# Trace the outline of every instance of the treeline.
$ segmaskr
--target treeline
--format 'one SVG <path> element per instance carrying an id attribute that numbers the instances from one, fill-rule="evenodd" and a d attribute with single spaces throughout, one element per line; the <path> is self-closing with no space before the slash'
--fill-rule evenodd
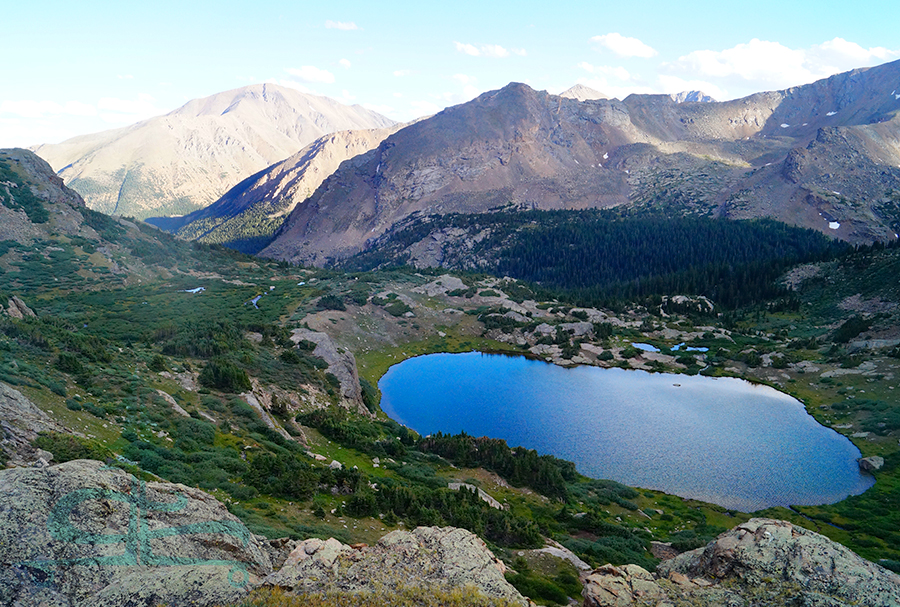
<path id="1" fill-rule="evenodd" d="M 698 218 L 639 217 L 626 220 L 609 220 L 578 213 L 570 216 L 553 215 L 549 221 L 535 228 L 521 231 L 511 245 L 500 251 L 497 267 L 499 273 L 571 291 L 579 300 L 622 299 L 644 298 L 651 295 L 682 294 L 705 295 L 724 307 L 732 308 L 785 295 L 786 291 L 776 280 L 787 268 L 798 263 L 828 259 L 850 249 L 849 245 L 832 240 L 813 230 L 796 228 L 771 220 L 733 221 Z"/>
<path id="2" fill-rule="evenodd" d="M 485 437 L 476 438 L 463 433 L 456 435 L 447 435 L 440 433 L 421 439 L 417 444 L 417 449 L 425 453 L 437 454 L 458 466 L 475 468 L 482 467 L 495 472 L 515 486 L 528 486 L 540 493 L 549 497 L 565 500 L 568 496 L 567 483 L 577 481 L 578 475 L 574 464 L 548 455 L 540 455 L 534 450 L 526 449 L 522 447 L 510 448 L 504 440 Z"/>
<path id="3" fill-rule="evenodd" d="M 602 305 L 614 300 L 626 300 L 671 294 L 705 295 L 727 309 L 788 295 L 777 279 L 790 265 L 831 259 L 853 249 L 850 245 L 829 238 L 818 232 L 767 219 L 734 221 L 704 217 L 668 217 L 660 215 L 622 216 L 614 211 L 586 210 L 578 211 L 526 211 L 463 215 L 457 214 L 420 219 L 383 238 L 372 249 L 345 262 L 346 267 L 365 269 L 406 263 L 403 250 L 434 231 L 450 227 L 463 228 L 470 234 L 489 232 L 466 256 L 467 263 L 475 263 L 478 269 L 535 283 L 582 305 Z"/>
<path id="4" fill-rule="evenodd" d="M 414 483 L 383 479 L 377 491 L 360 490 L 351 495 L 347 502 L 346 510 L 351 515 L 360 517 L 382 515 L 386 523 L 395 524 L 398 519 L 406 521 L 410 526 L 451 526 L 465 528 L 498 545 L 510 547 L 540 547 L 543 543 L 541 530 L 535 522 L 506 510 L 495 509 L 484 502 L 476 492 L 462 488 L 458 491 L 442 488 L 433 488 Z"/>

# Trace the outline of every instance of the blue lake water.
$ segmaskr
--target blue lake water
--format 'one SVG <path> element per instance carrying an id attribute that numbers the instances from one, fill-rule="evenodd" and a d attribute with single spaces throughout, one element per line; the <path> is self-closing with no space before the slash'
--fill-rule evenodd
<path id="1" fill-rule="evenodd" d="M 748 512 L 775 506 L 827 504 L 864 491 L 874 483 L 873 477 L 860 473 L 856 460 L 861 453 L 846 437 L 815 422 L 799 401 L 776 390 L 737 379 L 651 373 L 590 367 L 565 368 L 521 357 L 477 353 L 435 354 L 409 359 L 389 369 L 379 383 L 383 396 L 381 407 L 391 417 L 424 435 L 439 431 L 505 439 L 512 446 L 522 446 L 574 462 L 581 473 L 591 477 L 615 480 L 633 486 L 655 489 Z"/>

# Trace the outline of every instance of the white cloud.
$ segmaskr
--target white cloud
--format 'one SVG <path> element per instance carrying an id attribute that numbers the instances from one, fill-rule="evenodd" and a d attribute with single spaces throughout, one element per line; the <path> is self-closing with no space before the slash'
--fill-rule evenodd
<path id="1" fill-rule="evenodd" d="M 394 108 L 390 106 L 384 105 L 380 105 L 367 103 L 360 104 L 365 108 L 383 115 L 386 115 L 394 112 Z"/>
<path id="2" fill-rule="evenodd" d="M 631 75 L 624 67 L 602 66 L 595 66 L 586 62 L 581 62 L 577 66 L 591 74 L 610 76 L 618 79 L 619 80 L 626 81 L 631 79 Z"/>
<path id="3" fill-rule="evenodd" d="M 393 76 L 398 77 L 403 77 L 411 75 L 413 73 L 412 70 L 406 69 L 402 69 L 404 70 L 396 70 L 393 72 Z"/>
<path id="4" fill-rule="evenodd" d="M 471 56 L 478 56 L 481 54 L 478 48 L 473 45 L 469 44 L 465 44 L 458 42 L 454 42 L 457 51 L 458 51 Z"/>
<path id="5" fill-rule="evenodd" d="M 444 108 L 429 101 L 413 101 L 409 103 L 418 116 L 425 116 L 435 114 L 441 111 Z"/>
<path id="6" fill-rule="evenodd" d="M 474 77 L 463 74 L 454 74 L 453 79 L 458 81 L 463 85 L 468 85 L 474 83 L 476 79 Z"/>
<path id="7" fill-rule="evenodd" d="M 636 38 L 626 37 L 618 33 L 611 33 L 603 35 L 591 37 L 591 41 L 597 45 L 611 51 L 617 55 L 624 57 L 632 57 L 649 58 L 658 54 L 656 50 Z"/>
<path id="8" fill-rule="evenodd" d="M 119 79 L 126 80 L 130 80 L 134 78 L 134 76 L 132 75 L 127 74 L 125 75 L 117 75 L 118 80 Z"/>
<path id="9" fill-rule="evenodd" d="M 36 101 L 27 100 L 17 101 L 7 101 L 0 102 L 0 114 L 11 114 L 26 118 L 43 118 L 49 116 L 65 115 L 76 116 L 96 116 L 98 112 L 95 106 L 75 101 L 70 101 L 63 104 L 48 100 Z"/>
<path id="10" fill-rule="evenodd" d="M 342 22 L 338 21 L 326 20 L 325 23 L 325 27 L 328 29 L 336 29 L 346 31 L 358 30 L 360 29 L 355 22 Z"/>
<path id="11" fill-rule="evenodd" d="M 510 56 L 510 51 L 499 45 L 491 44 L 482 44 L 476 45 L 453 42 L 457 51 L 472 56 L 480 56 L 496 58 L 503 58 Z M 516 54 L 525 55 L 524 49 L 513 50 Z"/>
<path id="12" fill-rule="evenodd" d="M 662 67 L 671 74 L 685 75 L 690 79 L 717 79 L 724 95 L 728 95 L 724 89 L 738 91 L 742 94 L 763 90 L 780 89 L 809 83 L 853 68 L 870 66 L 900 57 L 900 50 L 891 50 L 881 47 L 867 49 L 841 38 L 834 39 L 805 49 L 793 49 L 777 42 L 755 39 L 721 51 L 698 50 L 681 57 L 674 63 Z"/>
<path id="13" fill-rule="evenodd" d="M 350 68 L 352 64 L 351 63 L 348 59 L 344 58 L 342 58 L 339 62 L 340 65 L 346 69 Z"/>
<path id="14" fill-rule="evenodd" d="M 721 51 L 701 50 L 695 51 L 679 58 L 675 65 L 681 67 L 686 71 L 712 77 L 721 78 L 735 76 L 748 80 L 768 79 L 773 80 L 802 81 L 810 76 L 805 66 L 805 52 L 801 50 L 793 50 L 779 43 L 752 39 L 749 43 L 743 44 Z"/>
<path id="15" fill-rule="evenodd" d="M 312 83 L 332 83 L 336 80 L 334 76 L 331 72 L 309 65 L 298 68 L 285 68 L 288 73 L 298 78 L 301 82 Z"/>
<path id="16" fill-rule="evenodd" d="M 280 85 L 287 88 L 291 88 L 300 92 L 307 94 L 317 94 L 308 87 L 295 81 L 291 80 L 284 80 L 268 79 L 267 82 Z"/>
<path id="17" fill-rule="evenodd" d="M 511 52 L 517 55 L 522 56 L 527 56 L 527 53 L 525 49 L 511 49 Z"/>

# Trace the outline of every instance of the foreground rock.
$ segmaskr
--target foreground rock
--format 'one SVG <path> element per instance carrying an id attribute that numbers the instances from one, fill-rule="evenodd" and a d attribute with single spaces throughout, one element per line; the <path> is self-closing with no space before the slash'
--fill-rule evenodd
<path id="1" fill-rule="evenodd" d="M 140 481 L 128 473 L 91 460 L 77 460 L 54 466 L 8 468 L 0 471 L 0 604 L 21 607 L 136 607 L 162 605 L 212 606 L 238 602 L 251 588 L 266 585 L 312 592 L 335 590 L 366 593 L 405 587 L 433 589 L 472 586 L 485 595 L 526 603 L 520 594 L 503 578 L 503 566 L 478 537 L 468 531 L 452 528 L 424 528 L 390 533 L 373 546 L 357 550 L 334 540 L 270 540 L 254 535 L 216 499 L 200 490 L 176 484 Z"/>
<path id="2" fill-rule="evenodd" d="M 273 569 L 265 541 L 255 536 L 215 498 L 199 490 L 181 485 L 141 481 L 121 470 L 109 468 L 99 461 L 79 460 L 44 468 L 11 468 L 0 472 L 0 604 L 21 607 L 41 606 L 94 607 L 129 605 L 205 605 L 236 600 Z"/>
<path id="3" fill-rule="evenodd" d="M 299 592 L 337 591 L 342 592 L 374 592 L 380 589 L 406 587 L 438 589 L 472 585 L 487 596 L 525 603 L 524 599 L 504 577 L 504 566 L 486 547 L 483 541 L 469 531 L 453 528 L 421 527 L 411 531 L 395 531 L 385 536 L 374 546 L 354 549 L 333 539 L 326 540 L 310 539 L 303 542 L 290 554 L 282 569 L 265 580 L 265 584 Z"/>
<path id="4" fill-rule="evenodd" d="M 704 548 L 688 552 L 660 564 L 655 575 L 633 565 L 618 567 L 608 565 L 596 570 L 586 579 L 584 593 L 586 607 L 645 605 L 726 605 L 735 607 L 795 605 L 799 606 L 834 607 L 846 605 L 881 607 L 900 605 L 900 577 L 860 557 L 848 549 L 818 534 L 782 521 L 767 519 L 753 519 L 723 534 Z"/>

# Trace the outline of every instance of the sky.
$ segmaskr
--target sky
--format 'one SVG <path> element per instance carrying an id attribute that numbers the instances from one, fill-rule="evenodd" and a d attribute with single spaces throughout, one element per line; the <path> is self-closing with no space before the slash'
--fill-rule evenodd
<path id="1" fill-rule="evenodd" d="M 804 0 L 739 3 L 712 1 L 549 2 L 493 0 L 343 2 L 273 1 L 92 1 L 21 0 L 5 3 L 0 31 L 0 148 L 55 143 L 80 135 L 124 126 L 174 110 L 187 101 L 255 83 L 272 82 L 369 108 L 400 122 L 427 115 L 516 81 L 556 94 L 578 83 L 620 99 L 632 93 L 671 93 L 699 89 L 721 101 L 804 84 L 841 72 L 900 59 L 900 3 L 862 1 L 832 5 Z"/>

